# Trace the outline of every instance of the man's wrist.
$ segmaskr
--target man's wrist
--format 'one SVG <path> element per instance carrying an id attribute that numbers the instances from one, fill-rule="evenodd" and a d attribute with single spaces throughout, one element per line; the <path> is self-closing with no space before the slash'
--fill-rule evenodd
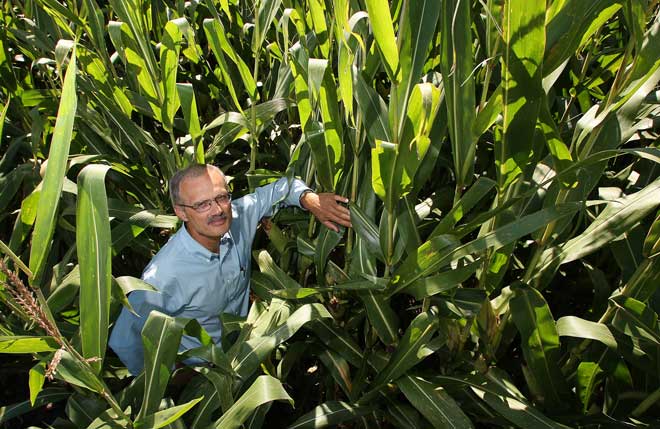
<path id="1" fill-rule="evenodd" d="M 314 191 L 310 189 L 307 189 L 301 192 L 299 199 L 299 203 L 300 207 L 306 210 L 308 210 L 304 203 L 305 197 L 308 194 L 312 194 L 315 192 Z"/>

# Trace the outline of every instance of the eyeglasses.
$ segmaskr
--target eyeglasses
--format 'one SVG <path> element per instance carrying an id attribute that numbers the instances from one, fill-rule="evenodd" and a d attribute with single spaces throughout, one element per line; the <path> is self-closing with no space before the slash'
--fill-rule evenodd
<path id="1" fill-rule="evenodd" d="M 176 205 L 191 208 L 197 212 L 202 213 L 208 211 L 212 206 L 213 202 L 219 205 L 224 205 L 230 203 L 232 195 L 233 194 L 229 193 L 225 194 L 219 194 L 214 198 L 195 203 L 191 205 L 181 204 Z"/>

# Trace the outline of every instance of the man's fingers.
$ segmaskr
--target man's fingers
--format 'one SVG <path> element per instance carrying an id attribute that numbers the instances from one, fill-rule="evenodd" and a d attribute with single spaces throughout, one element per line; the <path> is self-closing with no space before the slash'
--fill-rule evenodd
<path id="1" fill-rule="evenodd" d="M 334 198 L 336 202 L 337 201 L 343 203 L 348 203 L 349 201 L 349 199 L 345 197 L 340 195 L 334 194 Z"/>
<path id="2" fill-rule="evenodd" d="M 324 225 L 335 232 L 339 232 L 339 230 L 338 228 L 333 222 L 327 220 L 322 222 L 323 226 Z"/>

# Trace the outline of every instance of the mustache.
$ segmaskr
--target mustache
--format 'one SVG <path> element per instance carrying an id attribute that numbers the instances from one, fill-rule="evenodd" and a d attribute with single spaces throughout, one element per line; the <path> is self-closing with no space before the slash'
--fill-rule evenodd
<path id="1" fill-rule="evenodd" d="M 207 220 L 208 225 L 209 224 L 218 220 L 222 220 L 226 219 L 226 215 L 223 213 L 221 214 L 214 215 L 210 216 Z"/>

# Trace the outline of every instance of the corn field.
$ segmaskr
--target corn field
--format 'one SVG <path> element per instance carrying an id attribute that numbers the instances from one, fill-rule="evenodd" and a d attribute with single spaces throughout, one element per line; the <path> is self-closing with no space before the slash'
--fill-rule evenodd
<path id="1" fill-rule="evenodd" d="M 0 6 L 0 350 L 2 381 L 0 416 L 1 427 L 82 428 L 597 428 L 658 427 L 660 423 L 660 84 L 660 4 L 655 0 L 6 0 Z M 153 288 L 139 279 L 143 268 L 180 225 L 168 197 L 167 182 L 176 171 L 192 163 L 210 163 L 222 168 L 236 197 L 281 177 L 300 178 L 317 190 L 348 196 L 353 227 L 335 233 L 295 207 L 279 211 L 254 242 L 251 281 L 253 299 L 247 319 L 223 314 L 223 342 L 215 344 L 197 322 L 152 312 L 144 326 L 145 371 L 134 378 L 106 345 L 114 322 L 131 291 Z M 178 354 L 181 335 L 197 336 L 203 347 Z M 191 356 L 204 359 L 209 365 L 179 365 Z"/>

